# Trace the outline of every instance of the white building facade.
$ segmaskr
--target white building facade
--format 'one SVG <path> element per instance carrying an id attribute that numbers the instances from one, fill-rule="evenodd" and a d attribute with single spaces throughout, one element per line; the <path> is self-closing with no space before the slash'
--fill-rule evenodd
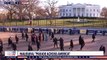
<path id="1" fill-rule="evenodd" d="M 59 7 L 59 17 L 100 17 L 100 6 L 99 5 L 85 4 L 81 4 L 77 3 L 79 4 L 73 4 L 63 5 Z"/>

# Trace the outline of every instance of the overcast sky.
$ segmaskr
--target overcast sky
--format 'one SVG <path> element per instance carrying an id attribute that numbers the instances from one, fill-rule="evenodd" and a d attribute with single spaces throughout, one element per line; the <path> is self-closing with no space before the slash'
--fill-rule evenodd
<path id="1" fill-rule="evenodd" d="M 66 5 L 68 3 L 75 3 L 73 4 L 79 3 L 83 3 L 92 4 L 96 4 L 101 6 L 101 9 L 103 7 L 107 7 L 107 0 L 57 0 L 58 2 L 58 6 L 61 5 Z M 47 1 L 45 0 L 40 0 L 43 1 Z"/>

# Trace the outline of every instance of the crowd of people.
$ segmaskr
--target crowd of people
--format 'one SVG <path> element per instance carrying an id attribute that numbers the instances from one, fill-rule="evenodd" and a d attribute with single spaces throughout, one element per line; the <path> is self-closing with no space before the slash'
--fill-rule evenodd
<path id="1" fill-rule="evenodd" d="M 52 40 L 54 48 L 58 48 L 61 50 L 59 51 L 64 51 L 64 41 L 63 37 L 60 37 L 59 39 L 55 37 L 55 36 L 54 32 L 48 33 L 41 31 L 39 31 L 39 34 L 34 32 L 29 33 L 22 31 L 21 34 L 21 38 L 22 36 L 21 40 L 26 40 L 24 41 L 28 42 L 28 51 L 35 51 L 32 46 L 32 45 L 36 45 L 37 49 L 37 51 L 39 51 L 41 47 L 41 43 L 44 41 Z M 19 42 L 20 40 L 20 38 L 16 33 L 15 37 L 14 37 L 16 42 L 13 42 L 12 37 L 9 37 L 8 40 L 8 46 L 12 48 L 12 50 L 16 51 L 17 49 L 17 44 L 21 43 Z M 81 45 L 80 50 L 82 50 L 85 45 L 86 45 L 83 37 L 81 36 L 83 35 L 80 35 L 78 40 L 79 42 L 80 47 Z M 74 44 L 73 40 L 72 39 L 70 40 L 69 49 L 72 51 L 75 45 Z M 0 54 L 2 54 L 3 50 L 3 42 L 0 38 Z M 101 47 L 99 49 L 100 51 L 104 51 L 105 54 L 106 49 L 105 51 L 105 46 L 101 45 Z M 92 42 L 95 42 L 96 35 L 94 33 L 92 36 Z"/>

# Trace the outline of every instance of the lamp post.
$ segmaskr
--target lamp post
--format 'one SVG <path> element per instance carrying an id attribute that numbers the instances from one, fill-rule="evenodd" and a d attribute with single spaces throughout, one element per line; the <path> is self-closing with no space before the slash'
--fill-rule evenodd
<path id="1" fill-rule="evenodd" d="M 33 23 L 32 24 L 33 20 L 34 15 L 33 17 L 34 12 L 30 12 L 31 18 L 29 21 L 30 21 L 30 26 L 34 24 Z"/>
<path id="2" fill-rule="evenodd" d="M 85 23 L 83 15 L 82 14 L 83 26 L 84 28 L 84 23 Z"/>

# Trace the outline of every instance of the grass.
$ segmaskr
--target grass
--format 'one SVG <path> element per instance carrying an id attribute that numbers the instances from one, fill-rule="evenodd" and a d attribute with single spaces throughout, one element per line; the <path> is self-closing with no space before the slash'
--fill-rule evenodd
<path id="1" fill-rule="evenodd" d="M 95 19 L 97 20 L 93 19 L 85 19 L 89 22 L 83 22 L 85 23 L 80 22 L 82 23 L 78 22 L 73 22 L 78 19 L 53 19 L 55 20 L 33 20 L 33 25 L 31 26 L 58 26 L 71 27 L 107 27 L 107 20 L 99 20 Z M 1 23 L 0 22 L 0 26 L 29 26 L 28 23 L 28 21 L 24 21 L 22 22 L 18 21 L 16 22 L 5 22 L 5 24 Z M 49 22 L 51 21 L 52 23 Z"/>

